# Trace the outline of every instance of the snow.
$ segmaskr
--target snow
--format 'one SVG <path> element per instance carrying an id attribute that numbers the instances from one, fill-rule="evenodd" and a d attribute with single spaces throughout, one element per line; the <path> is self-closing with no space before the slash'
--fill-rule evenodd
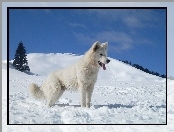
<path id="1" fill-rule="evenodd" d="M 98 126 L 86 125 L 81 126 L 71 125 L 66 126 L 64 125 L 58 125 L 50 126 L 46 125 L 41 127 L 36 125 L 22 126 L 17 125 L 13 126 L 5 125 L 7 121 L 7 72 L 6 61 L 2 61 L 2 88 L 3 92 L 2 97 L 2 112 L 3 132 L 8 131 L 16 131 L 21 132 L 28 131 L 55 131 L 66 132 L 71 130 L 72 132 L 83 131 L 108 131 L 112 132 L 119 131 L 130 131 L 134 132 L 145 131 L 154 131 L 167 132 L 174 131 L 174 126 L 172 122 L 174 121 L 174 81 L 167 79 L 167 102 L 168 100 L 167 111 L 168 119 L 166 123 L 166 80 L 159 77 L 148 74 L 112 58 L 110 58 L 111 62 L 107 65 L 105 71 L 100 69 L 97 81 L 92 98 L 92 104 L 91 108 L 81 108 L 79 101 L 79 93 L 69 91 L 65 92 L 58 102 L 52 108 L 48 108 L 45 104 L 47 102 L 36 100 L 29 95 L 28 86 L 31 82 L 41 85 L 46 78 L 48 74 L 52 71 L 66 67 L 80 59 L 83 56 L 73 55 L 68 53 L 64 54 L 59 53 L 55 54 L 49 54 L 33 53 L 27 55 L 27 57 L 31 72 L 35 75 L 30 75 L 17 71 L 10 64 L 9 73 L 9 123 L 12 124 L 150 124 L 138 126 L 136 125 L 126 125 L 122 126 L 118 125 L 117 126 L 113 125 L 109 126 L 102 125 Z M 157 124 L 155 125 L 149 125 L 151 124 Z"/>

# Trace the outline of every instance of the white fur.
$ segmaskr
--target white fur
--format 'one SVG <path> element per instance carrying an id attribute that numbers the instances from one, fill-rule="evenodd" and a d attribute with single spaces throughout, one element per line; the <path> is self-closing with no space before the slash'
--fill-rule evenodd
<path id="1" fill-rule="evenodd" d="M 99 61 L 105 64 L 109 63 L 110 59 L 107 59 L 107 48 L 108 44 L 107 42 L 100 45 L 100 44 L 97 40 L 92 46 L 78 62 L 71 66 L 67 68 L 56 71 L 50 74 L 46 80 L 42 85 L 40 88 L 35 84 L 31 84 L 30 87 L 30 91 L 32 95 L 36 98 L 46 98 L 47 100 L 47 105 L 50 107 L 58 100 L 65 90 L 69 90 L 67 89 L 74 90 L 79 90 L 81 98 L 81 107 L 90 107 L 91 98 L 95 83 L 96 82 L 98 73 L 100 66 L 98 62 Z"/>

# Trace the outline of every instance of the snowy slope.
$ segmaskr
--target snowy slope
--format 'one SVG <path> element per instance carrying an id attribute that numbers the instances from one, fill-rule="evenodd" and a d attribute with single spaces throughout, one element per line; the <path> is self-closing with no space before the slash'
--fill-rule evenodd
<path id="1" fill-rule="evenodd" d="M 86 108 L 81 108 L 79 104 L 79 92 L 66 92 L 60 99 L 54 107 L 48 109 L 45 105 L 45 101 L 39 101 L 34 99 L 29 95 L 28 86 L 32 81 L 40 85 L 41 85 L 49 73 L 52 71 L 66 67 L 77 61 L 82 56 L 78 56 L 69 54 L 28 54 L 28 60 L 31 72 L 37 75 L 29 75 L 20 72 L 10 67 L 9 72 L 10 73 L 9 80 L 9 123 L 12 124 L 80 124 L 78 123 L 87 124 L 157 124 L 166 124 L 166 83 L 164 79 L 147 74 L 137 69 L 111 58 L 111 62 L 106 67 L 106 71 L 100 70 L 98 78 L 92 98 L 92 106 L 90 109 Z M 3 82 L 3 92 L 6 93 L 6 87 L 7 83 L 6 74 L 6 61 L 2 62 Z M 46 127 L 40 128 L 40 131 L 44 130 L 53 131 L 55 130 L 66 131 L 66 128 L 62 126 L 52 127 L 44 126 Z M 2 98 L 3 110 L 3 122 L 6 122 L 6 101 L 7 101 L 4 93 Z M 174 86 L 174 82 L 170 81 L 169 89 L 170 93 L 168 96 L 170 102 L 174 101 L 173 95 L 174 91 L 171 87 Z M 174 106 L 169 104 L 168 113 L 170 116 L 168 123 L 171 123 L 173 119 L 174 110 Z M 136 126 L 123 126 L 131 131 L 145 130 L 143 126 L 138 127 Z M 107 128 L 103 127 L 99 128 L 102 130 L 112 131 L 120 129 L 123 127 L 117 126 L 111 126 Z M 28 126 L 30 127 L 21 129 L 21 131 L 35 131 L 37 127 Z M 165 127 L 153 127 L 151 128 L 162 131 L 162 128 L 172 130 L 173 126 L 171 125 L 169 129 Z M 92 127 L 81 127 L 85 131 L 96 128 Z M 3 131 L 14 129 L 9 127 L 3 127 Z M 76 131 L 82 129 L 74 126 L 72 131 Z M 13 128 L 18 130 L 18 126 Z M 147 130 L 152 130 L 149 126 Z"/>
<path id="2" fill-rule="evenodd" d="M 33 54 L 28 54 L 27 57 L 31 71 L 34 73 L 38 73 L 37 74 L 46 76 L 52 71 L 66 67 L 70 65 L 79 60 L 82 56 L 82 55 L 80 56 L 72 55 L 68 53 L 66 54 L 56 53 L 58 54 L 45 54 L 31 53 Z M 115 77 L 117 81 L 134 81 L 132 80 L 139 81 L 143 81 L 155 79 L 157 80 L 161 78 L 154 76 L 153 76 L 143 72 L 121 62 L 114 59 L 110 58 L 111 62 L 106 66 L 107 70 L 105 71 L 99 72 L 101 73 L 100 76 L 102 75 L 110 77 Z M 39 66 L 36 64 L 40 64 Z"/>

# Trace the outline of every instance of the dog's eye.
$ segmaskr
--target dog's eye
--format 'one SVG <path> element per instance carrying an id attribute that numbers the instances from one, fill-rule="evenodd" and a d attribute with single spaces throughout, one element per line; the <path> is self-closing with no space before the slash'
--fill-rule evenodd
<path id="1" fill-rule="evenodd" d="M 99 54 L 102 56 L 103 56 L 103 54 Z"/>

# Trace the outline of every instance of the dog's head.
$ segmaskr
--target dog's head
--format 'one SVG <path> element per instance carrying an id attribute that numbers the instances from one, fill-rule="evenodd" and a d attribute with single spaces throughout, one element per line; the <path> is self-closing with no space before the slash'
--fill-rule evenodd
<path id="1" fill-rule="evenodd" d="M 95 55 L 95 59 L 97 60 L 99 65 L 104 68 L 102 69 L 105 70 L 106 70 L 105 64 L 109 63 L 110 61 L 107 57 L 108 46 L 108 42 L 103 43 L 99 44 L 101 43 L 97 41 L 98 42 L 96 42 L 92 45 L 92 49 Z"/>

